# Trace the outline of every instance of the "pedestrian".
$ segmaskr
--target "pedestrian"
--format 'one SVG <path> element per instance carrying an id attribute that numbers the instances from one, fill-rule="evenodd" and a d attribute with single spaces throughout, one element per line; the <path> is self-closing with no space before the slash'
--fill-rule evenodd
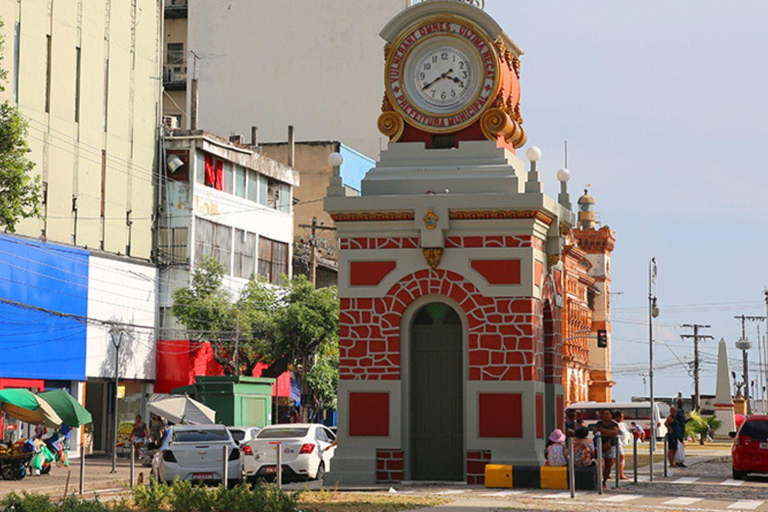
<path id="1" fill-rule="evenodd" d="M 578 427 L 575 433 L 575 438 L 573 442 L 574 465 L 578 467 L 586 467 L 594 465 L 594 460 L 595 454 L 593 444 L 588 438 L 589 430 L 585 427 Z"/>
<path id="2" fill-rule="evenodd" d="M 624 422 L 624 416 L 622 411 L 616 410 L 613 414 L 613 418 L 619 428 L 620 433 L 617 439 L 618 466 L 619 476 L 623 480 L 628 480 L 624 473 L 625 464 L 624 446 L 628 445 L 631 435 L 627 426 Z"/>
<path id="3" fill-rule="evenodd" d="M 567 466 L 566 447 L 565 448 L 566 435 L 559 429 L 555 429 L 549 437 L 549 441 L 546 452 L 546 465 L 551 466 Z"/>
<path id="4" fill-rule="evenodd" d="M 156 415 L 152 415 L 150 424 L 149 439 L 149 449 L 155 450 L 159 448 L 162 442 L 163 436 L 163 430 L 164 432 L 162 421 L 160 417 Z"/>
<path id="5" fill-rule="evenodd" d="M 135 419 L 129 439 L 133 446 L 136 455 L 138 455 L 139 449 L 144 443 L 146 439 L 147 433 L 147 429 L 146 425 L 142 420 L 141 415 L 136 414 Z"/>
<path id="6" fill-rule="evenodd" d="M 640 443 L 645 440 L 645 433 L 644 429 L 640 425 L 635 422 L 631 422 L 630 427 L 631 425 L 631 431 L 634 437 L 638 439 Z"/>
<path id="7" fill-rule="evenodd" d="M 676 463 L 676 467 L 686 468 L 685 459 L 685 447 L 684 443 L 685 437 L 685 429 L 687 421 L 683 407 L 684 403 L 681 397 L 677 402 L 676 425 L 676 436 L 678 440 L 678 451 Z"/>
<path id="8" fill-rule="evenodd" d="M 618 424 L 613 419 L 613 413 L 608 407 L 601 410 L 601 420 L 594 424 L 594 431 L 597 438 L 598 433 L 602 442 L 603 462 L 603 487 L 607 487 L 607 482 L 610 477 L 610 472 L 615 460 L 617 456 L 617 443 L 620 432 Z"/>
<path id="9" fill-rule="evenodd" d="M 47 430 L 46 426 L 45 421 L 42 421 L 42 422 L 36 425 L 33 437 L 33 440 L 42 440 L 45 435 L 47 434 Z"/>
<path id="10" fill-rule="evenodd" d="M 670 407 L 669 414 L 665 422 L 665 426 L 667 430 L 666 438 L 667 442 L 667 455 L 669 464 L 671 467 L 675 467 L 675 456 L 678 448 L 677 427 L 677 409 L 674 405 Z"/>
<path id="11" fill-rule="evenodd" d="M 578 427 L 576 420 L 576 415 L 575 410 L 570 409 L 566 410 L 565 433 L 566 437 L 575 437 L 575 432 Z"/>

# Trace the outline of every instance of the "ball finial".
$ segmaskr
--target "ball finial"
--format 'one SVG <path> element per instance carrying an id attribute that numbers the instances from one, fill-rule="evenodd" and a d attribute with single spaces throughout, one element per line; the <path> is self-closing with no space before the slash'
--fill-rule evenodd
<path id="1" fill-rule="evenodd" d="M 562 168 L 557 171 L 556 176 L 558 180 L 562 183 L 567 183 L 571 177 L 570 172 L 567 168 Z"/>
<path id="2" fill-rule="evenodd" d="M 328 164 L 332 167 L 338 167 L 342 165 L 343 163 L 343 157 L 340 153 L 336 152 L 332 152 L 328 157 Z"/>
<path id="3" fill-rule="evenodd" d="M 532 146 L 527 149 L 526 153 L 526 157 L 532 162 L 536 162 L 541 159 L 542 154 L 541 149 L 536 146 Z"/>

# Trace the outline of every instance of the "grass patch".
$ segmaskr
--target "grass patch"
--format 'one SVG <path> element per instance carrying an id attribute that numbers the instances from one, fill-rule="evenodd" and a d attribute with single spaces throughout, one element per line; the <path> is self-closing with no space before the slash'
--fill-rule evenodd
<path id="1" fill-rule="evenodd" d="M 447 503 L 447 500 L 425 496 L 405 496 L 392 494 L 335 492 L 322 490 L 318 492 L 304 492 L 299 498 L 299 507 L 306 512 L 394 512 L 441 505 Z"/>
<path id="2" fill-rule="evenodd" d="M 625 473 L 628 477 L 633 469 L 633 460 L 634 458 L 631 452 L 629 454 L 625 453 Z M 648 466 L 650 458 L 650 455 L 647 453 L 638 453 L 638 468 Z M 654 452 L 654 463 L 661 462 L 664 460 L 664 453 Z"/>

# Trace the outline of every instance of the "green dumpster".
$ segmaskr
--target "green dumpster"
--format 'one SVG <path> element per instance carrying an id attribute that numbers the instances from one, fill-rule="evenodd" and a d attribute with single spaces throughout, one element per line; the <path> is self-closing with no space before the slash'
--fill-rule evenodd
<path id="1" fill-rule="evenodd" d="M 263 427 L 272 423 L 272 392 L 275 379 L 240 376 L 197 376 L 195 384 L 174 389 L 173 394 L 186 394 L 199 401 L 216 411 L 216 421 L 227 426 L 250 426 Z"/>

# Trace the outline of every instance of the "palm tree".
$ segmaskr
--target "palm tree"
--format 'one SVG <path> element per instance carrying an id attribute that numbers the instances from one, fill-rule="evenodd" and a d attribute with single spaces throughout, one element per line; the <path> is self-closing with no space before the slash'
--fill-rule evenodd
<path id="1" fill-rule="evenodd" d="M 704 445 L 709 433 L 718 430 L 722 424 L 722 421 L 715 416 L 702 416 L 695 411 L 691 411 L 689 416 L 690 418 L 686 425 L 686 436 L 694 437 L 698 435 L 700 444 Z"/>

